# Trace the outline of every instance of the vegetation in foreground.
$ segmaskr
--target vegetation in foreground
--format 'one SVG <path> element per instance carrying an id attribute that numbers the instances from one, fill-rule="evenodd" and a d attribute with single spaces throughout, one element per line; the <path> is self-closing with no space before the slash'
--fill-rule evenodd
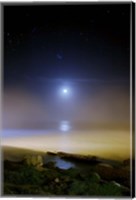
<path id="1" fill-rule="evenodd" d="M 4 163 L 4 187 L 3 194 L 11 196 L 12 195 L 27 195 L 33 196 L 31 195 L 52 196 L 114 196 L 130 196 L 129 185 L 129 173 L 127 168 L 127 171 L 121 171 L 124 169 L 118 168 L 114 169 L 110 168 L 105 168 L 101 166 L 96 165 L 90 166 L 89 170 L 82 169 L 72 168 L 65 170 L 55 167 L 55 163 L 51 162 L 41 167 L 37 167 L 32 165 L 28 165 L 28 163 L 24 162 L 13 162 L 6 160 Z M 119 184 L 114 180 L 119 180 L 120 182 L 126 185 Z"/>

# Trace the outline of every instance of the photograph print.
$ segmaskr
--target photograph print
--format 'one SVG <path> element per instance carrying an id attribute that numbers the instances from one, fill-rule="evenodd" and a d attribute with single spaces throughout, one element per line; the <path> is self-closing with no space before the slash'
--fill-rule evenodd
<path id="1" fill-rule="evenodd" d="M 134 169 L 135 158 L 133 153 L 134 147 L 132 144 L 133 138 L 132 107 L 132 77 L 132 54 L 132 24 L 134 6 L 132 2 L 106 2 L 96 3 L 86 2 L 24 3 L 1 3 L 2 15 L 2 125 L 2 147 L 1 164 L 2 168 L 1 172 L 2 176 L 2 196 L 11 197 L 63 197 L 116 198 L 131 197 L 134 195 L 133 186 Z"/>

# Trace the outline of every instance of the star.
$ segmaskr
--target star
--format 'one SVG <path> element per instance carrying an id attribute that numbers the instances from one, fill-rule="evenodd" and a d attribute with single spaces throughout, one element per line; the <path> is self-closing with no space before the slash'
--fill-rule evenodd
<path id="1" fill-rule="evenodd" d="M 88 42 L 89 40 L 88 36 L 87 38 L 86 36 L 85 41 Z"/>
<path id="2" fill-rule="evenodd" d="M 37 27 L 35 27 L 32 29 L 32 33 L 35 33 L 37 31 Z"/>
<path id="3" fill-rule="evenodd" d="M 56 55 L 59 60 L 62 60 L 63 58 L 64 57 L 60 54 L 58 54 Z"/>
<path id="4" fill-rule="evenodd" d="M 84 35 L 84 33 L 82 32 L 80 32 L 80 36 Z"/>

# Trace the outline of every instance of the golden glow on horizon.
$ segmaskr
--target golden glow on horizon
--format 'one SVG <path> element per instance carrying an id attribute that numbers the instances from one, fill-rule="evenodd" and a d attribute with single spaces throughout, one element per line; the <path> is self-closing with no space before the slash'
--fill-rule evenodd
<path id="1" fill-rule="evenodd" d="M 42 134 L 30 136 L 11 138 L 4 138 L 2 141 L 2 145 L 14 146 L 15 147 L 25 148 L 37 150 L 48 151 L 63 151 L 73 153 L 87 154 L 99 156 L 107 158 L 124 159 L 130 157 L 130 135 L 129 131 L 107 131 L 109 130 L 99 131 L 94 130 L 92 131 L 81 131 L 56 133 Z"/>

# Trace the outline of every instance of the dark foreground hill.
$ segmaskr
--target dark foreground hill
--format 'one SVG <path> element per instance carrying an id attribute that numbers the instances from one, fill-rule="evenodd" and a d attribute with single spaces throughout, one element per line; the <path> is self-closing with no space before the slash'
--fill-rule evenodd
<path id="1" fill-rule="evenodd" d="M 41 151 L 34 150 L 23 148 L 15 147 L 7 146 L 3 146 L 2 149 L 2 155 L 3 159 L 5 159 L 13 161 L 19 161 L 23 159 L 25 155 L 35 155 L 39 154 L 41 155 L 45 155 L 45 152 Z"/>
<path id="2" fill-rule="evenodd" d="M 62 152 L 56 153 L 47 153 L 56 157 L 53 161 L 44 162 L 39 164 L 35 164 L 34 158 L 40 155 L 45 159 L 47 155 L 43 152 L 39 152 L 20 149 L 18 152 L 17 149 L 12 150 L 12 157 L 14 151 L 14 156 L 16 155 L 21 158 L 26 154 L 30 162 L 27 163 L 25 159 L 16 160 L 8 160 L 6 156 L 3 165 L 4 172 L 3 181 L 4 181 L 3 188 L 3 195 L 15 196 L 19 195 L 30 196 L 36 195 L 41 196 L 64 196 L 68 197 L 73 196 L 77 197 L 80 196 L 92 197 L 97 196 L 103 197 L 107 196 L 116 197 L 130 196 L 130 163 L 128 159 L 124 162 L 119 162 L 115 165 L 116 161 L 110 161 L 93 156 L 87 156 L 89 157 L 74 154 L 70 154 Z M 67 169 L 61 169 L 57 167 L 55 162 L 57 158 L 61 158 L 59 157 L 70 160 L 75 163 L 75 167 Z M 10 149 L 10 156 L 11 154 L 11 148 L 9 148 L 4 155 L 8 156 L 7 155 L 9 149 Z"/>

